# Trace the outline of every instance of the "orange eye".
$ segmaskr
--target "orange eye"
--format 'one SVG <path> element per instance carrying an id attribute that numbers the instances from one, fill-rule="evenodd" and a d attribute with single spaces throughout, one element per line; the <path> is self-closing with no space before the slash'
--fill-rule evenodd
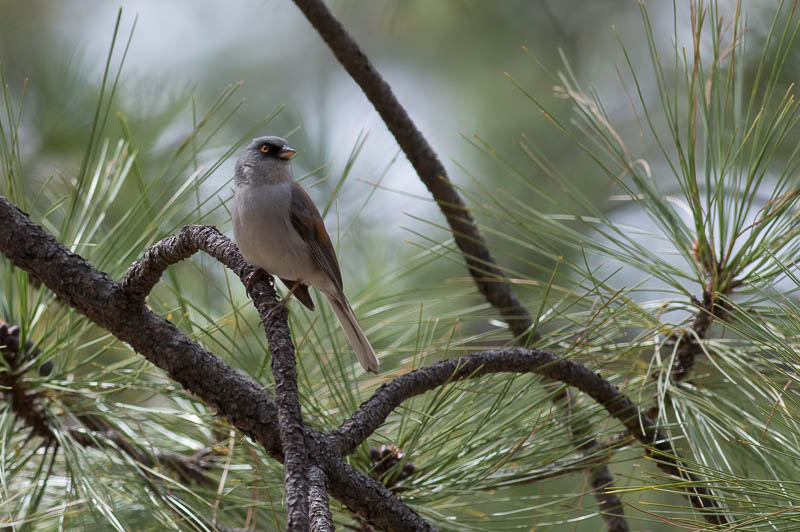
<path id="1" fill-rule="evenodd" d="M 270 152 L 269 151 L 269 146 L 267 145 L 262 145 L 260 148 L 261 152 L 266 153 Z"/>

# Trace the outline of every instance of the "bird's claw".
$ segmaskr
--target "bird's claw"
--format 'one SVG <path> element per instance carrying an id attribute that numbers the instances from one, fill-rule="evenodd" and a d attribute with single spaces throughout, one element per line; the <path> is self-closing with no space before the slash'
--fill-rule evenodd
<path id="1" fill-rule="evenodd" d="M 269 277 L 265 271 L 260 268 L 256 268 L 245 280 L 244 285 L 248 294 L 251 292 L 255 283 L 265 277 Z"/>

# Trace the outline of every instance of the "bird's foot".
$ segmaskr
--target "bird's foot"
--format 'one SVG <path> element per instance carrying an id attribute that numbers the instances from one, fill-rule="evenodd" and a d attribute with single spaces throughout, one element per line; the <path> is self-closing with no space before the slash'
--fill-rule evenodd
<path id="1" fill-rule="evenodd" d="M 265 278 L 269 279 L 270 276 L 261 268 L 256 268 L 245 280 L 244 285 L 248 294 L 253 290 L 253 286 L 256 282 Z"/>

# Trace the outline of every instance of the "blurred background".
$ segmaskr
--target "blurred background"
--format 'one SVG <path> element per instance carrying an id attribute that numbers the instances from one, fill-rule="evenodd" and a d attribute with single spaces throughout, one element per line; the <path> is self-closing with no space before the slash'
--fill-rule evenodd
<path id="1" fill-rule="evenodd" d="M 295 159 L 298 177 L 323 167 L 313 182 L 315 200 L 325 202 L 361 134 L 368 137 L 341 193 L 337 217 L 352 216 L 348 206 L 369 194 L 381 176 L 387 174 L 360 216 L 357 231 L 378 233 L 388 252 L 396 252 L 409 235 L 402 227 L 420 227 L 407 213 L 441 222 L 427 192 L 402 154 L 394 160 L 398 147 L 372 107 L 291 1 L 194 2 L 144 1 L 122 2 L 123 15 L 116 60 L 135 20 L 136 25 L 114 106 L 129 119 L 143 161 L 170 148 L 185 136 L 192 123 L 191 97 L 199 115 L 209 107 L 226 85 L 244 81 L 234 97 L 247 100 L 202 155 L 199 164 L 208 163 L 235 142 L 263 116 L 284 109 L 261 133 L 285 134 L 303 154 Z M 552 101 L 552 82 L 521 47 L 525 45 L 551 71 L 563 69 L 562 53 L 579 79 L 591 81 L 603 95 L 611 113 L 625 121 L 634 119 L 614 68 L 623 62 L 612 26 L 630 44 L 643 37 L 637 2 L 602 1 L 590 2 L 528 1 L 485 2 L 462 0 L 440 1 L 379 1 L 369 2 L 333 1 L 329 6 L 364 49 L 446 165 L 452 180 L 470 187 L 470 174 L 492 188 L 515 185 L 470 143 L 477 134 L 517 165 L 528 161 L 516 144 L 524 133 L 561 168 L 579 182 L 602 188 L 582 167 L 571 141 L 559 136 L 520 90 L 505 76 L 506 72 L 537 97 Z M 78 168 L 88 135 L 119 4 L 106 2 L 53 3 L 0 1 L 0 54 L 7 83 L 18 89 L 29 78 L 24 114 L 24 163 L 35 170 L 27 175 L 44 178 L 55 168 L 64 173 Z M 654 1 L 652 16 L 656 20 L 667 17 L 659 32 L 671 40 L 671 5 Z M 217 185 L 230 178 L 234 156 L 212 176 Z M 644 46 L 631 46 L 635 63 L 646 59 Z"/>
<path id="2" fill-rule="evenodd" d="M 143 174 L 153 173 L 228 85 L 243 83 L 232 99 L 245 99 L 240 108 L 196 157 L 196 164 L 209 166 L 265 116 L 282 110 L 268 125 L 253 131 L 253 136 L 269 133 L 286 136 L 301 153 L 295 160 L 295 171 L 319 204 L 326 204 L 355 148 L 364 141 L 326 221 L 332 234 L 346 226 L 360 237 L 343 239 L 347 258 L 342 261 L 347 287 L 364 283 L 367 273 L 358 256 L 376 248 L 392 263 L 420 249 L 403 243 L 422 231 L 437 242 L 446 236 L 434 226 L 444 223 L 436 206 L 373 108 L 294 5 L 286 1 L 179 2 L 155 1 L 61 3 L 0 0 L 0 60 L 12 94 L 18 94 L 28 79 L 21 131 L 22 161 L 29 179 L 44 180 L 54 172 L 78 171 L 84 153 L 119 6 L 124 10 L 113 61 L 119 61 L 130 31 L 136 23 L 112 109 L 126 119 Z M 553 110 L 567 113 L 572 104 L 554 98 L 555 80 L 546 73 L 566 72 L 565 60 L 577 80 L 596 91 L 618 131 L 644 155 L 658 156 L 651 138 L 635 145 L 643 136 L 641 117 L 633 111 L 631 99 L 636 97 L 619 43 L 626 43 L 630 62 L 639 72 L 646 100 L 657 97 L 647 91 L 652 75 L 637 1 L 472 1 L 379 0 L 370 2 L 332 1 L 331 9 L 360 44 L 443 161 L 453 181 L 471 190 L 520 189 L 515 177 L 474 144 L 487 143 L 512 165 L 538 181 L 543 188 L 555 187 L 517 144 L 524 138 L 587 195 L 604 204 L 609 182 L 569 139 L 560 134 L 507 75 Z M 673 27 L 673 5 L 669 2 L 649 2 L 648 6 L 658 44 L 668 48 L 675 37 L 691 46 L 688 2 L 678 2 L 676 33 Z M 205 189 L 214 192 L 231 178 L 235 153 L 214 172 Z M 748 30 L 757 37 L 768 21 L 760 6 L 747 4 Z M 508 267 L 524 267 L 489 237 L 490 245 Z M 111 117 L 106 135 L 121 136 L 119 122 Z M 424 276 L 437 286 L 442 275 L 428 270 Z M 722 1 L 722 12 L 731 15 L 733 2 Z M 229 232 L 229 220 L 217 219 L 223 230 Z M 232 194 L 229 186 L 219 193 L 223 200 Z M 546 209 L 539 198 L 525 199 Z M 542 257 L 545 272 L 552 266 Z"/>
<path id="3" fill-rule="evenodd" d="M 237 144 L 266 133 L 285 136 L 300 153 L 294 160 L 295 173 L 320 207 L 337 246 L 347 292 L 385 363 L 387 377 L 424 359 L 448 356 L 452 331 L 458 330 L 457 347 L 466 350 L 507 341 L 505 329 L 475 290 L 459 255 L 443 244 L 449 237 L 438 209 L 375 111 L 293 3 L 287 0 L 65 2 L 0 0 L 0 63 L 14 108 L 20 107 L 20 163 L 28 196 L 33 198 L 49 179 L 68 187 L 71 177 L 82 173 L 98 101 L 108 101 L 108 85 L 101 89 L 120 4 L 122 15 L 112 55 L 110 80 L 124 55 L 124 66 L 102 132 L 104 138 L 125 139 L 137 154 L 132 170 L 140 186 L 126 182 L 109 207 L 97 238 L 114 243 L 113 227 L 143 197 L 177 194 L 182 182 L 206 176 L 171 219 L 137 240 L 132 236 L 113 260 L 87 244 L 77 249 L 117 278 L 148 244 L 182 223 L 213 223 L 232 237 L 229 211 Z M 488 204 L 501 195 L 547 213 L 565 212 L 543 198 L 557 194 L 560 205 L 571 205 L 570 191 L 530 159 L 530 148 L 613 219 L 640 228 L 653 226 L 644 214 L 609 199 L 613 184 L 568 136 L 562 135 L 533 99 L 569 122 L 574 103 L 559 97 L 559 72 L 598 96 L 610 121 L 632 151 L 649 162 L 654 178 L 667 194 L 681 191 L 645 126 L 627 61 L 636 72 L 645 102 L 658 102 L 638 1 L 506 0 L 499 2 L 472 0 L 377 0 L 362 2 L 336 0 L 327 3 L 381 73 L 437 153 L 482 225 L 489 245 L 501 265 L 523 280 L 516 287 L 533 313 L 560 253 L 582 262 L 578 252 L 554 240 L 542 254 L 535 239 L 518 246 L 503 238 L 503 219 L 488 214 Z M 149 303 L 238 367 L 266 380 L 264 339 L 240 286 L 224 281 L 218 269 L 208 280 L 209 260 L 196 256 L 193 265 L 178 265 Z M 595 508 L 581 472 L 569 478 L 513 489 L 506 499 L 460 498 L 462 516 L 474 511 L 476 529 L 486 514 L 512 508 L 519 497 L 553 504 L 551 530 L 559 530 L 572 515 L 558 506 L 559 494 L 570 493 L 569 508 Z M 688 1 L 666 2 L 647 1 L 655 43 L 668 51 L 674 42 L 692 49 Z M 761 40 L 773 14 L 770 2 L 746 3 L 748 39 Z M 616 454 L 615 471 L 630 485 L 638 482 L 640 448 Z M 315 384 L 304 392 L 320 401 L 319 413 L 356 405 L 367 395 L 323 398 Z M 326 341 L 309 336 L 298 343 L 309 367 L 330 348 Z M 189 133 L 212 108 L 220 128 L 201 143 Z M 78 353 L 56 361 L 56 374 L 79 373 Z M 682 504 L 681 496 L 648 493 L 636 494 L 636 500 Z M 628 287 L 646 276 L 631 267 L 613 280 Z M 192 142 L 192 156 L 171 170 L 177 148 Z M 528 521 L 507 520 L 507 528 L 548 527 L 547 520 Z M 293 315 L 295 331 L 311 331 L 314 317 Z M 596 516 L 574 525 L 574 530 L 596 530 L 602 521 Z M 158 175 L 172 175 L 162 192 L 146 188 Z M 546 393 L 530 403 L 530 410 L 546 412 L 550 404 Z M 800 62 L 792 51 L 784 77 L 791 81 Z M 602 420 L 605 414 L 596 405 L 587 407 L 587 416 Z M 734 2 L 720 1 L 721 14 L 730 18 Z M 670 530 L 670 526 L 651 520 L 649 530 Z M 366 391 L 381 381 L 360 381 Z M 57 206 L 60 196 L 55 191 L 48 200 Z M 529 194 L 528 186 L 540 187 L 542 194 Z M 214 107 L 223 93 L 226 108 Z M 49 211 L 45 201 L 33 213 Z"/>

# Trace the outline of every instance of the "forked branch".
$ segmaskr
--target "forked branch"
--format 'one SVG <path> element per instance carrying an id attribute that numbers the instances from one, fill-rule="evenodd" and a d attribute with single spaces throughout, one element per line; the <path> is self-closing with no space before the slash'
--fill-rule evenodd
<path id="1" fill-rule="evenodd" d="M 273 400 L 255 383 L 241 375 L 191 340 L 173 325 L 149 311 L 138 296 L 130 296 L 125 288 L 94 268 L 83 258 L 69 251 L 4 198 L 0 198 L 0 250 L 12 263 L 36 276 L 65 302 L 130 345 L 184 386 L 225 415 L 235 427 L 262 444 L 271 456 L 285 463 L 286 455 L 279 434 L 283 422 Z M 395 530 L 432 530 L 432 526 L 380 484 L 344 463 L 341 456 L 349 452 L 381 424 L 392 410 L 409 397 L 425 392 L 453 379 L 473 378 L 495 372 L 535 372 L 579 388 L 600 403 L 644 444 L 656 453 L 660 466 L 671 474 L 690 481 L 689 496 L 697 508 L 703 508 L 707 520 L 717 523 L 725 522 L 705 488 L 697 486 L 697 479 L 682 473 L 670 443 L 640 410 L 610 383 L 580 364 L 543 351 L 515 348 L 467 355 L 413 371 L 384 385 L 347 421 L 331 434 L 322 434 L 302 425 L 302 437 L 308 453 L 300 460 L 310 467 L 317 467 L 326 474 L 328 490 L 342 502 L 381 528 Z M 252 273 L 233 243 L 213 228 L 192 225 L 153 246 L 126 277 L 124 285 L 135 294 L 145 293 L 155 285 L 160 274 L 169 263 L 190 256 L 189 249 L 202 249 L 218 259 L 244 279 Z M 268 312 L 275 300 L 274 290 L 268 282 L 256 281 L 250 293 L 260 313 Z M 276 312 L 275 317 L 265 320 L 269 336 L 287 334 L 275 320 L 286 320 Z M 291 480 L 297 482 L 295 471 Z"/>

